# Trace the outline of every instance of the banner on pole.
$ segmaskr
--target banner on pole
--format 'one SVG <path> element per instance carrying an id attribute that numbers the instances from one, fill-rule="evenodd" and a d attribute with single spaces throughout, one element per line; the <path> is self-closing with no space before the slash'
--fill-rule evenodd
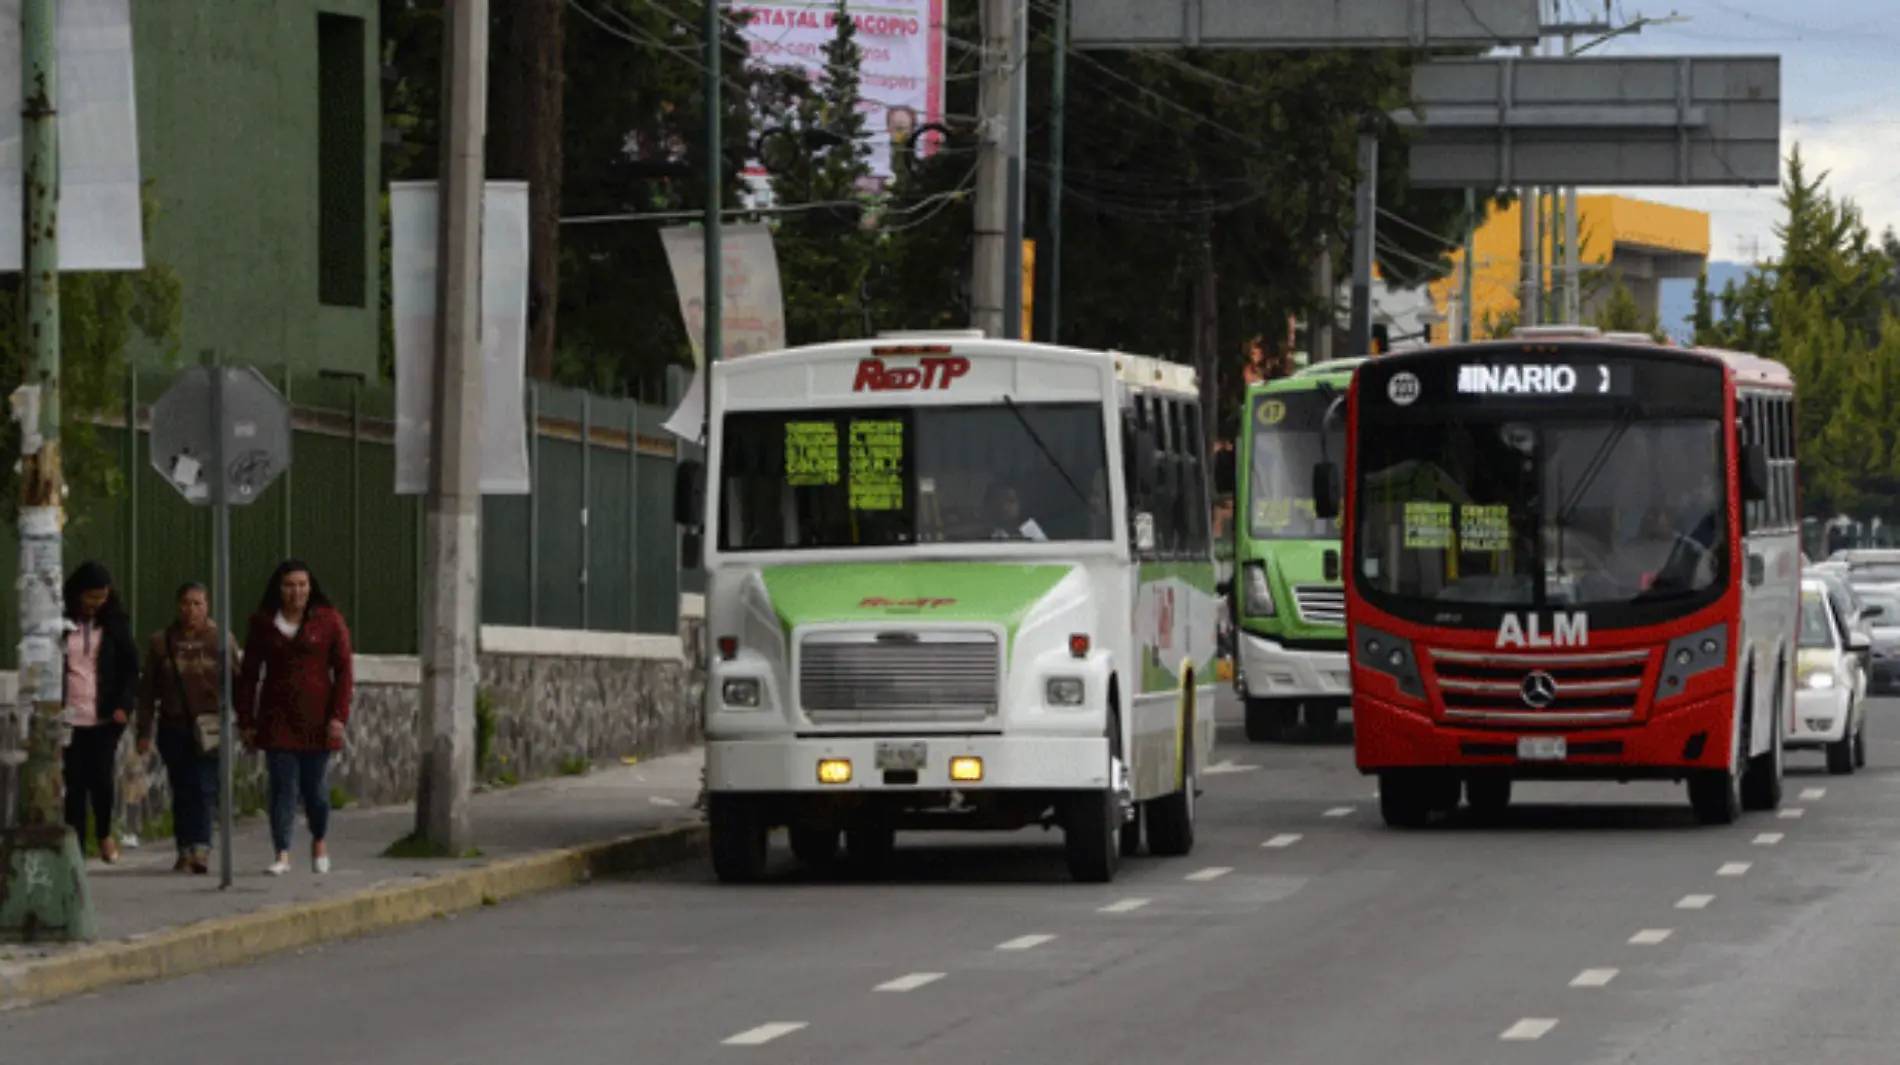
<path id="1" fill-rule="evenodd" d="M 722 359 L 782 349 L 786 344 L 783 300 L 772 232 L 766 225 L 756 223 L 722 226 Z M 681 310 L 697 367 L 704 367 L 704 235 L 699 226 L 678 226 L 661 230 L 663 244 L 678 293 Z"/>
<path id="2" fill-rule="evenodd" d="M 484 495 L 521 495 L 531 491 L 524 396 L 529 264 L 529 203 L 527 183 L 495 181 L 484 184 L 481 284 L 483 402 L 480 488 Z M 436 323 L 439 196 L 435 182 L 400 182 L 391 184 L 391 268 L 396 372 L 395 491 L 399 494 L 426 494 L 430 475 Z"/>

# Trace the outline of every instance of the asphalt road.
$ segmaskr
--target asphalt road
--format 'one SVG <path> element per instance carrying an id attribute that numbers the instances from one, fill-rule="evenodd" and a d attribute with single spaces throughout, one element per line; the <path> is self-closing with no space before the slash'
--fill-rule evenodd
<path id="1" fill-rule="evenodd" d="M 1678 1065 L 1759 1060 L 1877 1065 L 1900 1054 L 1900 774 L 1900 702 L 1882 701 L 1870 722 L 1871 767 L 1852 777 L 1825 776 L 1818 755 L 1795 755 L 1785 809 L 1721 830 L 1696 826 L 1680 787 L 1533 786 L 1500 825 L 1461 820 L 1421 833 L 1390 832 L 1379 823 L 1373 783 L 1351 770 L 1350 748 L 1335 742 L 1252 747 L 1229 727 L 1203 804 L 1199 847 L 1185 860 L 1136 859 L 1107 887 L 1068 883 L 1056 836 L 909 838 L 881 878 L 801 877 L 788 865 L 775 885 L 723 888 L 699 865 L 593 886 L 369 941 L 0 1016 L 0 1058 L 8 1062 L 322 1065 L 820 1063 L 827 1065 L 1150 1065 L 1154 1062 L 1460 1065 Z"/>

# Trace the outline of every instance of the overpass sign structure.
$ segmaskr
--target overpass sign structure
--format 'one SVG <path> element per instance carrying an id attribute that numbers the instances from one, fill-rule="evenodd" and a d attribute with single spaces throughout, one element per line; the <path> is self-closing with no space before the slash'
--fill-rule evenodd
<path id="1" fill-rule="evenodd" d="M 1534 43 L 1540 39 L 1540 0 L 1072 0 L 1070 36 L 1073 47 L 1083 50 L 1163 50 L 1181 48 L 1252 49 L 1468 47 Z"/>

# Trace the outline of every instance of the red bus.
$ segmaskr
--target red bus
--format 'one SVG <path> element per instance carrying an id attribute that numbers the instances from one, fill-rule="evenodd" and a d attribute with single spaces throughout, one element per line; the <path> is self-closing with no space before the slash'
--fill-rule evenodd
<path id="1" fill-rule="evenodd" d="M 1519 331 L 1512 339 L 1386 355 L 1361 366 L 1350 392 L 1343 523 L 1356 759 L 1360 772 L 1378 777 L 1382 816 L 1393 827 L 1421 827 L 1465 801 L 1479 813 L 1503 809 L 1517 780 L 1687 781 L 1690 804 L 1703 823 L 1724 824 L 1780 804 L 1785 718 L 1793 712 L 1801 561 L 1793 379 L 1783 364 L 1746 354 L 1666 346 L 1640 336 L 1555 328 Z M 1339 472 L 1325 464 L 1315 472 L 1316 503 L 1339 508 Z"/>

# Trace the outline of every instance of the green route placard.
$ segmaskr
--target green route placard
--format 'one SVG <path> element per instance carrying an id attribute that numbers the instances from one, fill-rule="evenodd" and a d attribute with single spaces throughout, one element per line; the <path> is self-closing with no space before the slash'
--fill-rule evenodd
<path id="1" fill-rule="evenodd" d="M 787 484 L 794 487 L 825 486 L 838 484 L 842 478 L 837 428 L 833 421 L 816 422 L 788 422 L 786 426 L 785 447 L 785 476 Z"/>
<path id="2" fill-rule="evenodd" d="M 904 442 L 903 423 L 899 421 L 854 421 L 850 425 L 850 508 L 863 511 L 885 511 L 902 509 L 903 504 Z"/>
<path id="3" fill-rule="evenodd" d="M 1404 509 L 1404 547 L 1411 549 L 1448 549 L 1451 545 L 1452 517 L 1451 503 L 1418 502 L 1407 502 Z"/>

